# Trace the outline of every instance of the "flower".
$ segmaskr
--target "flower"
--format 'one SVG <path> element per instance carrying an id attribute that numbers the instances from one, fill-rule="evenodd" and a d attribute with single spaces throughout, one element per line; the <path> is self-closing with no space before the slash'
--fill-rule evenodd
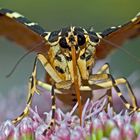
<path id="1" fill-rule="evenodd" d="M 21 140 L 23 139 L 32 140 L 36 139 L 37 140 L 51 140 L 49 139 L 56 140 L 99 140 L 101 139 L 106 140 L 110 139 L 111 140 L 119 140 L 123 139 L 128 140 L 135 140 L 140 138 L 140 114 L 139 112 L 135 112 L 134 114 L 130 116 L 127 111 L 123 113 L 124 112 L 119 112 L 121 113 L 117 114 L 114 113 L 112 108 L 108 105 L 108 109 L 107 111 L 103 110 L 107 103 L 107 101 L 106 96 L 104 99 L 100 99 L 95 102 L 88 100 L 87 101 L 84 107 L 82 117 L 82 124 L 80 127 L 80 122 L 79 117 L 73 114 L 74 111 L 77 107 L 77 103 L 74 108 L 71 112 L 64 113 L 58 108 L 56 111 L 56 117 L 55 115 L 56 122 L 54 126 L 49 130 L 47 131 L 46 135 L 43 135 L 44 130 L 48 127 L 51 117 L 51 111 L 49 112 L 45 112 L 46 118 L 45 120 L 40 117 L 37 107 L 33 110 L 34 109 L 30 109 L 31 114 L 30 117 L 25 118 L 16 126 L 13 125 L 10 120 L 8 120 L 4 122 L 0 125 L 0 140 L 8 139 L 12 140 L 13 139 L 17 139 Z"/>

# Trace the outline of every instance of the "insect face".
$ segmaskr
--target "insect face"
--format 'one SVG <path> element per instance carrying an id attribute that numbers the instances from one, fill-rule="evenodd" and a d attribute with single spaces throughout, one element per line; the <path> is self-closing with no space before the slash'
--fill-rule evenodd
<path id="1" fill-rule="evenodd" d="M 48 41 L 48 43 L 52 46 L 54 46 L 59 45 L 61 49 L 62 48 L 66 50 L 71 50 L 71 47 L 75 47 L 75 48 L 77 52 L 84 48 L 87 48 L 89 44 L 90 45 L 93 46 L 93 47 L 99 43 L 99 38 L 96 33 L 88 31 L 87 31 L 83 28 L 79 27 L 75 27 L 75 26 L 73 27 L 67 27 L 57 31 L 51 32 L 50 32 L 46 38 Z"/>
<path id="2" fill-rule="evenodd" d="M 95 57 L 95 53 L 96 49 L 95 46 L 99 43 L 99 39 L 96 33 L 86 31 L 85 29 L 78 27 L 69 27 L 61 29 L 61 30 L 49 33 L 47 37 L 50 45 L 51 46 L 49 51 L 48 52 L 49 58 L 51 63 L 60 77 L 64 79 L 62 80 L 71 80 L 73 83 L 74 79 L 72 64 L 73 63 L 72 58 L 72 48 L 74 48 L 75 49 L 76 57 L 74 61 L 76 61 L 76 63 L 75 67 L 77 67 L 78 75 L 79 79 L 79 83 L 81 83 L 81 79 L 87 80 L 89 75 L 89 72 L 91 72 L 92 67 L 94 63 Z"/>

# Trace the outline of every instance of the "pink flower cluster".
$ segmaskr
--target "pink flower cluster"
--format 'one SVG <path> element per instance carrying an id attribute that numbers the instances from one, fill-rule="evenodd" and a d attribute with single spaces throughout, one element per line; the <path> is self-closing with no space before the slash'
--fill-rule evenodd
<path id="1" fill-rule="evenodd" d="M 47 127 L 51 119 L 51 110 L 49 113 L 45 112 L 46 118 L 44 121 L 39 115 L 36 107 L 35 106 L 35 110 L 30 109 L 31 115 L 31 117 L 27 117 L 22 120 L 17 126 L 14 126 L 9 120 L 4 122 L 0 125 L 0 140 L 102 140 L 140 140 L 140 113 L 137 113 L 137 112 L 130 116 L 127 111 L 125 112 L 120 112 L 119 114 L 115 114 L 112 108 L 108 105 L 107 107 L 107 111 L 105 113 L 104 107 L 106 107 L 107 102 L 106 98 L 94 102 L 89 100 L 88 99 L 84 107 L 82 115 L 82 124 L 80 127 L 80 121 L 78 116 L 74 115 L 74 111 L 75 111 L 77 107 L 77 103 L 74 107 L 71 112 L 67 112 L 65 115 L 59 108 L 56 110 L 55 119 L 55 124 L 51 129 L 47 131 L 46 135 L 42 134 Z"/>

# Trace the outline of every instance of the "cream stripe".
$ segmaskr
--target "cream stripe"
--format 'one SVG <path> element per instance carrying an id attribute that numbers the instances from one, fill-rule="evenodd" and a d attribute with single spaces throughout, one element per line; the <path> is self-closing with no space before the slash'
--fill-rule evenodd
<path id="1" fill-rule="evenodd" d="M 134 18 L 130 20 L 133 22 L 137 20 L 137 17 Z"/>
<path id="2" fill-rule="evenodd" d="M 25 25 L 30 26 L 38 25 L 39 24 L 33 22 L 31 23 L 24 23 Z"/>
<path id="3" fill-rule="evenodd" d="M 14 13 L 6 13 L 6 17 L 7 16 L 11 18 L 15 18 L 24 17 L 24 16 L 16 12 L 12 12 Z"/>

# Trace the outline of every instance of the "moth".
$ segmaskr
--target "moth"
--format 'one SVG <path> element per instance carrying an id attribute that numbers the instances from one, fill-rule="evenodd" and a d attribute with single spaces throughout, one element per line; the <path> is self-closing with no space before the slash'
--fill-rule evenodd
<path id="1" fill-rule="evenodd" d="M 137 104 L 136 98 L 127 79 L 121 78 L 116 79 L 111 75 L 109 65 L 108 63 L 104 64 L 98 71 L 97 73 L 92 73 L 92 69 L 93 69 L 96 61 L 105 58 L 112 51 L 119 47 L 121 47 L 125 41 L 131 39 L 140 35 L 140 14 L 139 14 L 125 24 L 114 27 L 111 27 L 102 32 L 94 32 L 92 28 L 88 30 L 81 27 L 72 26 L 63 28 L 59 30 L 50 32 L 44 29 L 36 23 L 32 22 L 26 18 L 22 15 L 18 13 L 8 9 L 0 9 L 0 35 L 5 37 L 13 41 L 22 46 L 30 52 L 35 51 L 37 52 L 32 73 L 29 79 L 29 89 L 28 93 L 27 104 L 22 114 L 11 122 L 17 123 L 27 115 L 31 104 L 34 93 L 40 93 L 36 86 L 40 86 L 51 92 L 52 106 L 52 119 L 49 126 L 50 128 L 55 122 L 55 97 L 62 101 L 66 106 L 68 105 L 72 107 L 78 102 L 78 110 L 80 117 L 82 113 L 82 108 L 85 102 L 88 98 L 92 99 L 92 91 L 100 89 L 107 89 L 106 94 L 108 97 L 110 103 L 112 104 L 112 95 L 111 89 L 114 88 L 118 96 L 123 102 L 125 107 L 132 112 L 136 111 L 140 111 L 140 109 Z M 42 82 L 36 78 L 37 64 L 40 61 L 47 73 L 47 82 Z M 132 101 L 132 105 L 126 100 L 118 85 L 125 85 L 128 90 L 128 94 Z"/>

